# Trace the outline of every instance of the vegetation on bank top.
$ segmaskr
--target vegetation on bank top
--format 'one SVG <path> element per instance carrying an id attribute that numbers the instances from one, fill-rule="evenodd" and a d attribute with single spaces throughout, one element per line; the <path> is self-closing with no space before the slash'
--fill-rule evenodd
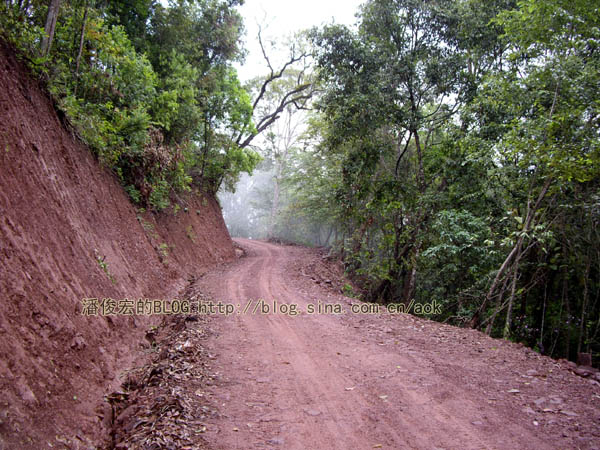
<path id="1" fill-rule="evenodd" d="M 50 93 L 71 122 L 77 134 L 119 178 L 134 202 L 160 210 L 169 205 L 172 194 L 190 190 L 192 185 L 213 193 L 223 185 L 233 186 L 240 172 L 250 172 L 260 159 L 257 153 L 237 143 L 239 135 L 252 136 L 255 132 L 252 120 L 253 110 L 249 94 L 241 85 L 232 64 L 244 56 L 240 45 L 243 28 L 242 20 L 235 8 L 240 2 L 236 0 L 171 1 L 166 6 L 156 0 L 114 1 L 75 0 L 27 1 L 10 1 L 0 2 L 0 33 L 21 51 L 46 82 Z"/>

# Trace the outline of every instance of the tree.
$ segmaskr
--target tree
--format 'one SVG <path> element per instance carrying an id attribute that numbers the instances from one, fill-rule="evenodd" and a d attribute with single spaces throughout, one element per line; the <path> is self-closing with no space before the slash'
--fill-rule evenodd
<path id="1" fill-rule="evenodd" d="M 263 135 L 258 145 L 263 156 L 267 159 L 272 181 L 272 191 L 266 236 L 270 238 L 275 237 L 275 229 L 279 220 L 283 176 L 293 152 L 298 143 L 304 128 L 305 115 L 304 110 L 308 109 L 308 102 L 312 94 L 312 83 L 308 77 L 297 70 L 288 66 L 275 78 L 273 71 L 266 77 L 260 77 L 250 82 L 250 91 L 256 93 L 254 113 Z M 250 135 L 245 139 L 248 143 L 256 141 L 257 134 Z M 298 83 L 303 77 L 305 81 L 299 89 Z M 305 92 L 299 95 L 300 89 Z"/>
<path id="2" fill-rule="evenodd" d="M 286 111 L 290 112 L 292 107 L 298 110 L 306 109 L 306 105 L 313 95 L 313 83 L 307 71 L 309 65 L 308 61 L 309 53 L 306 49 L 302 34 L 292 39 L 288 46 L 289 54 L 287 59 L 278 70 L 274 68 L 262 38 L 262 30 L 260 26 L 257 37 L 269 72 L 265 77 L 254 80 L 254 98 L 252 106 L 255 113 L 256 126 L 254 130 L 243 129 L 237 136 L 236 142 L 240 147 L 244 148 L 250 145 L 254 138 L 266 130 L 279 119 L 280 115 Z M 278 82 L 281 80 L 288 80 L 283 83 Z"/>
<path id="3" fill-rule="evenodd" d="M 506 29 L 505 37 L 510 44 L 508 58 L 511 69 L 491 76 L 487 81 L 487 88 L 483 89 L 479 104 L 484 105 L 490 110 L 501 110 L 499 117 L 504 117 L 502 143 L 496 146 L 499 156 L 506 160 L 513 159 L 529 181 L 525 198 L 526 204 L 520 206 L 523 213 L 519 219 L 521 226 L 511 250 L 500 267 L 479 310 L 483 311 L 495 295 L 500 305 L 505 289 L 500 289 L 504 274 L 512 272 L 504 332 L 505 337 L 509 337 L 516 284 L 520 274 L 519 266 L 524 254 L 538 244 L 534 231 L 545 228 L 541 221 L 552 222 L 548 209 L 540 211 L 548 194 L 555 195 L 573 182 L 585 183 L 598 176 L 598 137 L 592 124 L 598 113 L 598 104 L 589 93 L 589 87 L 598 82 L 598 59 L 589 43 L 597 37 L 597 18 L 592 7 L 587 2 L 529 1 L 520 3 L 520 9 L 503 13 L 497 21 Z M 476 314 L 473 321 L 474 326 L 479 323 L 480 314 Z"/>
<path id="4" fill-rule="evenodd" d="M 347 205 L 349 228 L 355 229 L 350 250 L 358 259 L 356 263 L 361 266 L 373 251 L 369 250 L 361 256 L 369 228 L 374 224 L 379 225 L 384 242 L 385 229 L 393 230 L 390 237 L 393 251 L 387 264 L 389 270 L 380 286 L 375 287 L 376 295 L 389 300 L 398 296 L 395 279 L 402 278 L 400 299 L 407 302 L 414 295 L 417 271 L 416 262 L 422 249 L 422 232 L 430 216 L 426 193 L 434 187 L 426 172 L 426 160 L 442 125 L 452 117 L 457 108 L 449 100 L 450 94 L 457 92 L 461 58 L 447 38 L 449 2 L 442 2 L 434 8 L 430 2 L 378 0 L 366 3 L 362 10 L 359 32 L 355 35 L 343 27 L 327 27 L 315 37 L 321 74 L 325 84 L 326 93 L 321 103 L 324 114 L 334 120 L 335 131 L 330 134 L 330 149 L 345 147 L 347 162 L 342 175 L 345 190 L 343 202 Z M 376 220 L 385 208 L 386 214 Z"/>
<path id="5" fill-rule="evenodd" d="M 59 14 L 60 8 L 60 0 L 51 0 L 49 5 L 45 27 L 45 31 L 46 35 L 43 40 L 41 48 L 42 56 L 46 56 L 50 50 L 54 37 L 57 19 Z"/>

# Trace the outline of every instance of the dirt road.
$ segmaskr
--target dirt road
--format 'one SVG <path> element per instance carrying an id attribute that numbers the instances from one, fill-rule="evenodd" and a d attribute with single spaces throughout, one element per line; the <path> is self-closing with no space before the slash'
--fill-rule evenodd
<path id="1" fill-rule="evenodd" d="M 218 300 L 235 305 L 236 312 L 229 316 L 216 316 L 213 325 L 216 334 L 208 343 L 209 351 L 215 354 L 215 366 L 220 378 L 208 391 L 220 415 L 209 420 L 204 436 L 214 448 L 357 449 L 383 448 L 452 449 L 499 449 L 594 448 L 594 441 L 598 442 L 599 388 L 571 374 L 552 361 L 517 345 L 491 339 L 476 331 L 459 329 L 403 314 L 356 314 L 351 312 L 351 304 L 358 302 L 333 292 L 331 280 L 319 280 L 319 258 L 306 249 L 249 240 L 238 240 L 247 255 L 229 267 L 206 275 L 199 283 Z M 318 304 L 339 305 L 346 313 L 318 314 Z M 283 305 L 296 305 L 300 314 L 291 316 Z M 309 305 L 314 305 L 316 312 L 308 315 Z M 273 301 L 277 303 L 277 312 L 273 312 Z"/>

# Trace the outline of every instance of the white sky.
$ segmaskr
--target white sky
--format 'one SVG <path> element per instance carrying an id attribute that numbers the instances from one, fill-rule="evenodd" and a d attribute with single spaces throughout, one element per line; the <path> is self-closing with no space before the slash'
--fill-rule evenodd
<path id="1" fill-rule="evenodd" d="M 244 23 L 246 28 L 245 47 L 248 52 L 245 64 L 241 66 L 237 66 L 239 78 L 244 81 L 259 75 L 267 75 L 267 70 L 257 39 L 258 23 L 263 27 L 263 38 L 267 37 L 278 42 L 283 41 L 285 37 L 298 31 L 327 23 L 333 23 L 351 25 L 355 23 L 355 16 L 359 6 L 366 0 L 245 0 L 245 4 L 238 9 L 244 19 Z"/>

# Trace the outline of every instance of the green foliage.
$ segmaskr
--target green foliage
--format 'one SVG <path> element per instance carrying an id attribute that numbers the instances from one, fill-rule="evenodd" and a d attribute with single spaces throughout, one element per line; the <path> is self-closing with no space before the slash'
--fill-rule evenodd
<path id="1" fill-rule="evenodd" d="M 432 221 L 430 232 L 431 238 L 426 250 L 421 253 L 419 263 L 422 273 L 417 291 L 422 301 L 434 300 L 443 305 L 443 310 L 448 313 L 460 311 L 461 316 L 472 315 L 474 311 L 472 299 L 485 295 L 485 287 L 488 281 L 488 276 L 500 262 L 498 252 L 495 248 L 492 231 L 489 222 L 465 210 L 441 210 Z"/>
<path id="2" fill-rule="evenodd" d="M 383 302 L 436 301 L 443 305 L 443 320 L 480 326 L 490 333 L 517 339 L 554 356 L 571 356 L 582 350 L 599 353 L 600 320 L 599 277 L 600 172 L 599 127 L 600 21 L 596 4 L 582 0 L 471 1 L 369 0 L 360 10 L 357 32 L 342 26 L 328 26 L 312 32 L 322 91 L 305 150 L 297 155 L 289 174 L 292 214 L 306 211 L 321 223 L 335 223 L 335 243 L 351 275 L 361 284 L 370 299 Z"/>
<path id="3" fill-rule="evenodd" d="M 598 129 L 600 125 L 600 17 L 596 3 L 584 0 L 439 0 L 368 0 L 361 8 L 356 29 L 332 24 L 311 32 L 319 94 L 302 140 L 280 147 L 289 136 L 271 126 L 264 142 L 263 173 L 270 171 L 279 196 L 270 194 L 259 217 L 248 218 L 254 224 L 270 224 L 275 235 L 315 245 L 331 245 L 343 258 L 346 268 L 370 300 L 384 302 L 436 301 L 443 306 L 443 320 L 478 326 L 493 334 L 519 340 L 553 356 L 572 356 L 579 351 L 600 352 L 600 149 Z M 235 7 L 241 0 L 171 1 L 168 5 L 152 0 L 90 2 L 63 0 L 49 56 L 39 58 L 47 7 L 38 1 L 0 3 L 0 34 L 20 50 L 43 80 L 79 135 L 119 177 L 134 202 L 157 211 L 169 207 L 175 192 L 233 190 L 242 172 L 250 173 L 262 161 L 258 153 L 245 147 L 241 136 L 256 134 L 252 116 L 268 112 L 289 89 L 285 77 L 271 85 L 264 98 L 267 104 L 253 111 L 249 90 L 260 91 L 260 79 L 244 88 L 231 64 L 243 57 L 239 42 L 244 28 Z M 156 248 L 166 265 L 168 246 Z"/>
<path id="4" fill-rule="evenodd" d="M 104 164 L 117 174 L 134 202 L 159 210 L 169 207 L 173 192 L 190 191 L 192 183 L 215 193 L 223 182 L 231 187 L 241 171 L 251 171 L 259 160 L 254 153 L 236 147 L 234 136 L 242 130 L 253 130 L 251 101 L 247 92 L 241 87 L 231 63 L 240 58 L 241 18 L 234 8 L 238 2 L 216 0 L 171 2 L 167 7 L 153 0 L 120 1 L 100 3 L 62 0 L 53 41 L 47 58 L 38 58 L 47 8 L 36 2 L 9 2 L 0 4 L 0 33 L 26 56 L 33 67 L 46 76 L 49 90 L 80 136 Z"/>
<path id="5" fill-rule="evenodd" d="M 125 187 L 125 190 L 128 194 L 134 203 L 139 204 L 141 200 L 140 192 L 134 186 L 130 185 Z"/>
<path id="6" fill-rule="evenodd" d="M 45 35 L 43 27 L 34 22 L 23 20 L 23 12 L 19 8 L 17 4 L 11 5 L 3 2 L 0 6 L 0 36 L 18 49 L 24 55 L 28 55 L 33 68 L 39 70 L 46 59 L 38 57 L 39 50 L 43 36 Z"/>
<path id="7" fill-rule="evenodd" d="M 112 274 L 111 274 L 109 269 L 108 264 L 105 260 L 106 256 L 100 256 L 100 255 L 96 249 L 94 249 L 94 253 L 95 255 L 96 261 L 101 269 L 102 269 L 113 284 L 116 284 L 116 281 Z"/>
<path id="8" fill-rule="evenodd" d="M 154 120 L 164 129 L 168 140 L 176 139 L 184 143 L 193 137 L 195 124 L 200 121 L 202 112 L 197 100 L 197 90 L 194 84 L 198 78 L 198 72 L 190 64 L 186 62 L 184 56 L 174 50 L 169 57 L 167 74 L 161 81 L 160 92 L 156 97 L 152 106 Z"/>
<path id="9" fill-rule="evenodd" d="M 166 180 L 160 178 L 153 181 L 152 185 L 153 187 L 149 199 L 149 203 L 153 208 L 157 210 L 161 210 L 167 208 L 170 204 L 169 200 L 168 195 L 170 191 L 170 187 Z"/>
<path id="10" fill-rule="evenodd" d="M 346 283 L 343 287 L 343 294 L 348 297 L 353 298 L 358 298 L 358 297 L 353 288 L 350 284 Z"/>

